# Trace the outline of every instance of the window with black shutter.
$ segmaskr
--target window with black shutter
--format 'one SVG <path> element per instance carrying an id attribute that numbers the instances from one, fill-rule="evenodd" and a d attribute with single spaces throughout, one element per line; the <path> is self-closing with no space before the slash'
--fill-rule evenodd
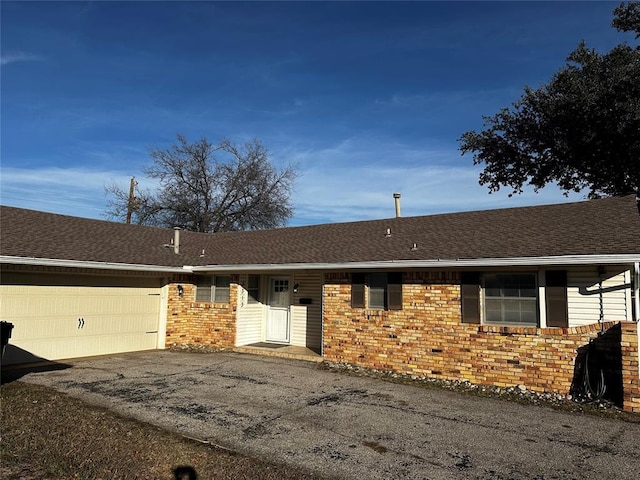
<path id="1" fill-rule="evenodd" d="M 477 272 L 463 272 L 461 276 L 461 298 L 462 320 L 463 323 L 479 324 L 481 322 L 480 313 L 480 285 L 481 275 Z"/>
<path id="2" fill-rule="evenodd" d="M 352 308 L 365 308 L 365 275 L 361 273 L 352 273 L 351 298 L 351 304 Z"/>
<path id="3" fill-rule="evenodd" d="M 402 273 L 398 272 L 392 272 L 390 273 L 367 273 L 369 274 L 356 273 L 352 274 L 351 295 L 351 304 L 352 308 L 364 308 L 384 310 L 402 310 Z"/>
<path id="4" fill-rule="evenodd" d="M 388 283 L 387 288 L 387 306 L 389 310 L 402 310 L 402 273 L 396 272 L 392 272 L 387 274 Z"/>
<path id="5" fill-rule="evenodd" d="M 545 272 L 546 282 L 545 294 L 546 310 L 546 321 L 548 327 L 568 327 L 567 289 L 567 272 L 564 270 L 550 270 Z"/>

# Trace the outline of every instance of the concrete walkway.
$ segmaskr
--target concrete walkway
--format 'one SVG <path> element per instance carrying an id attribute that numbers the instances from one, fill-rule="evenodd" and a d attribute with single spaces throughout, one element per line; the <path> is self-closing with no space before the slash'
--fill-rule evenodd
<path id="1" fill-rule="evenodd" d="M 22 381 L 49 386 L 87 401 L 188 436 L 218 444 L 247 454 L 302 466 L 328 476 L 350 479 L 582 479 L 635 479 L 640 477 L 640 424 L 559 412 L 545 408 L 519 405 L 499 400 L 472 397 L 451 392 L 395 384 L 328 371 L 313 363 L 235 353 L 194 354 L 160 351 L 114 356 L 71 362 L 72 368 L 25 374 Z"/>

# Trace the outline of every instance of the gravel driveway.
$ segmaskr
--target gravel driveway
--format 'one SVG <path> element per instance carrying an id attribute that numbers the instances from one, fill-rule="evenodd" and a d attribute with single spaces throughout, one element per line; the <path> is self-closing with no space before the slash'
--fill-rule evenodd
<path id="1" fill-rule="evenodd" d="M 71 362 L 72 368 L 24 375 L 22 381 L 49 386 L 92 403 L 106 406 L 114 411 L 196 438 L 252 455 L 302 466 L 328 476 L 350 479 L 578 479 L 582 478 L 615 479 L 635 479 L 640 477 L 640 424 L 556 411 L 544 407 L 524 406 L 500 400 L 474 397 L 446 391 L 389 383 L 374 378 L 356 377 L 323 369 L 312 363 L 232 353 L 197 354 L 159 351 L 121 355 Z"/>

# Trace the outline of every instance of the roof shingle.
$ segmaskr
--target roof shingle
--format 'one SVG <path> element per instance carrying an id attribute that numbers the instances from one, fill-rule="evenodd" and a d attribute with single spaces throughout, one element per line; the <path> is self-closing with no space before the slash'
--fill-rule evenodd
<path id="1" fill-rule="evenodd" d="M 0 210 L 0 253 L 5 256 L 176 267 L 184 266 L 307 263 L 334 263 L 412 260 L 510 258 L 577 255 L 640 254 L 640 216 L 634 195 L 572 203 L 387 219 L 252 231 L 209 234 L 181 231 L 180 254 L 167 247 L 174 235 L 173 230 L 74 217 L 4 206 Z M 391 236 L 385 235 L 388 228 Z"/>

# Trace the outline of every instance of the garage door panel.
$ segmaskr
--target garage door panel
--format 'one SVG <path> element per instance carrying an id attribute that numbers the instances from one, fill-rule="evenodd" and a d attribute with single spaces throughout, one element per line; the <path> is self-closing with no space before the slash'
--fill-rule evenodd
<path id="1" fill-rule="evenodd" d="M 82 279 L 88 285 L 56 285 L 63 280 L 50 281 L 54 285 L 0 285 L 0 318 L 15 324 L 10 343 L 36 356 L 51 360 L 141 350 L 153 349 L 157 347 L 161 299 L 158 279 L 134 280 L 127 278 L 121 283 L 131 285 L 127 287 L 111 286 L 118 281 L 111 279 Z M 4 358 L 2 363 L 12 363 L 10 358 Z"/>

